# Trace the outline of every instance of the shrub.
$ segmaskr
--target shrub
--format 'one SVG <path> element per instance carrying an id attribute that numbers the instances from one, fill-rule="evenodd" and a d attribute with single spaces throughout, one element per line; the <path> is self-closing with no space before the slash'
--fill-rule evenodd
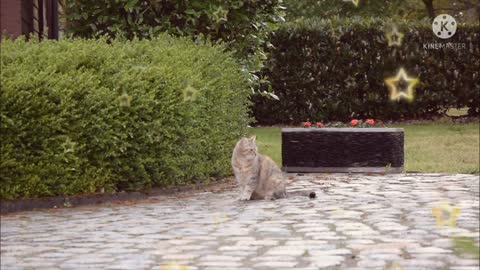
<path id="1" fill-rule="evenodd" d="M 422 13 L 423 16 L 427 16 L 427 12 L 424 9 L 424 4 L 416 0 L 385 0 L 381 1 L 373 0 L 361 0 L 358 2 L 358 6 L 355 6 L 352 1 L 334 1 L 304 0 L 300 1 L 296 0 L 283 0 L 286 10 L 286 18 L 288 21 L 292 21 L 303 18 L 322 18 L 322 19 L 335 17 L 372 16 L 379 16 L 383 18 L 400 17 L 405 17 L 406 13 L 411 19 L 412 13 L 418 17 L 418 13 Z"/>
<path id="2" fill-rule="evenodd" d="M 320 18 L 324 19 L 338 17 L 353 17 L 357 16 L 364 17 L 380 17 L 384 19 L 414 20 L 429 19 L 430 21 L 438 15 L 447 13 L 453 16 L 460 22 L 479 22 L 478 12 L 471 12 L 478 7 L 478 0 L 464 0 L 460 3 L 455 1 L 427 0 L 420 1 L 418 0 L 385 0 L 381 1 L 375 0 L 359 0 L 356 7 L 352 1 L 307 0 L 284 0 L 283 4 L 286 8 L 286 17 L 287 21 L 293 21 L 297 19 L 316 18 Z"/>
<path id="3" fill-rule="evenodd" d="M 245 73 L 233 59 L 218 46 L 195 44 L 190 41 L 163 35 L 152 40 L 135 40 L 126 42 L 98 40 L 72 40 L 32 42 L 2 40 L 2 91 L 0 110 L 2 120 L 1 135 L 2 158 L 0 164 L 1 186 L 1 198 L 13 198 L 64 195 L 97 191 L 102 188 L 109 191 L 148 189 L 153 186 L 164 186 L 202 180 L 229 174 L 229 160 L 234 143 L 245 131 L 248 121 L 249 91 Z"/>
<path id="4" fill-rule="evenodd" d="M 259 71 L 265 58 L 262 46 L 268 42 L 268 35 L 270 31 L 276 29 L 278 22 L 283 21 L 284 14 L 281 0 L 177 0 L 149 1 L 130 0 L 86 0 L 82 1 L 66 1 L 68 32 L 79 37 L 92 37 L 97 35 L 122 36 L 129 38 L 149 38 L 165 31 L 176 36 L 206 37 L 214 41 L 221 41 L 226 43 L 228 47 L 234 51 L 236 57 L 243 60 L 251 71 Z"/>
<path id="5" fill-rule="evenodd" d="M 270 79 L 274 91 L 279 97 L 280 101 L 255 98 L 254 115 L 259 124 L 297 124 L 303 121 L 346 121 L 352 118 L 398 119 L 403 118 L 421 118 L 444 112 L 451 107 L 461 108 L 469 106 L 471 115 L 479 115 L 480 67 L 478 41 L 480 37 L 477 25 L 465 26 L 459 25 L 456 35 L 447 41 L 451 43 L 465 43 L 466 49 L 425 49 L 422 44 L 433 43 L 447 43 L 433 35 L 431 25 L 415 24 L 400 24 L 398 29 L 406 35 L 401 47 L 389 47 L 385 37 L 388 26 L 380 20 L 354 20 L 339 21 L 312 20 L 284 26 L 272 36 L 273 47 L 270 51 L 270 57 L 263 72 Z M 383 79 L 395 75 L 400 67 L 404 67 L 409 75 L 419 77 L 420 83 L 416 86 L 414 102 L 393 102 L 389 100 L 389 91 Z"/>

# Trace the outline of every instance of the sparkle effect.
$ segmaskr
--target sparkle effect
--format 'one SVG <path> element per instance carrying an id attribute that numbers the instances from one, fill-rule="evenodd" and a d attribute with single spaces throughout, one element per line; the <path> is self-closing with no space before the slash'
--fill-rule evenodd
<path id="1" fill-rule="evenodd" d="M 119 102 L 121 107 L 130 107 L 131 105 L 132 97 L 130 96 L 125 92 L 123 92 L 123 94 L 118 97 Z"/>
<path id="2" fill-rule="evenodd" d="M 436 222 L 437 226 L 442 226 L 447 225 L 451 227 L 456 227 L 456 220 L 458 216 L 460 213 L 460 208 L 455 206 L 450 205 L 448 202 L 442 202 L 437 206 L 432 209 L 432 213 L 435 217 Z"/>
<path id="3" fill-rule="evenodd" d="M 186 86 L 182 92 L 183 96 L 183 101 L 186 102 L 191 101 L 195 101 L 197 98 L 199 94 L 199 91 L 195 88 L 190 85 Z"/>
<path id="4" fill-rule="evenodd" d="M 386 34 L 386 37 L 388 41 L 388 46 L 390 47 L 395 46 L 400 47 L 402 44 L 404 36 L 404 34 L 398 31 L 397 27 L 393 27 L 392 31 Z"/>
<path id="5" fill-rule="evenodd" d="M 419 83 L 419 78 L 415 78 L 409 77 L 403 67 L 398 72 L 395 77 L 390 77 L 385 79 L 385 82 L 390 91 L 390 99 L 398 101 L 402 98 L 409 100 L 407 101 L 412 101 L 414 97 L 414 89 L 415 85 Z M 406 83 L 406 87 L 399 87 L 399 83 Z"/>
<path id="6" fill-rule="evenodd" d="M 71 141 L 70 137 L 69 139 L 68 137 L 65 142 L 61 144 L 62 148 L 63 148 L 64 154 L 70 153 L 74 152 L 74 151 L 76 144 L 75 142 Z"/>
<path id="7" fill-rule="evenodd" d="M 228 219 L 228 217 L 226 213 L 220 213 L 222 214 L 218 214 L 213 217 L 214 222 L 216 223 L 217 228 L 223 223 L 227 221 Z"/>
<path id="8" fill-rule="evenodd" d="M 179 263 L 173 262 L 171 262 L 167 265 L 162 266 L 161 265 L 160 270 L 188 270 L 187 266 L 178 264 Z"/>
<path id="9" fill-rule="evenodd" d="M 354 7 L 358 7 L 360 0 L 342 0 L 345 2 L 350 2 L 356 6 Z"/>
<path id="10" fill-rule="evenodd" d="M 337 207 L 333 209 L 332 214 L 335 216 L 344 217 L 346 216 L 345 211 L 344 209 Z"/>
<path id="11" fill-rule="evenodd" d="M 213 12 L 213 16 L 215 20 L 217 23 L 221 22 L 225 22 L 229 19 L 227 17 L 228 15 L 228 10 L 223 9 L 221 6 L 219 6 L 216 11 Z"/>
<path id="12" fill-rule="evenodd" d="M 404 270 L 406 269 L 402 267 L 395 262 L 393 262 L 390 266 L 385 269 L 386 270 Z"/>

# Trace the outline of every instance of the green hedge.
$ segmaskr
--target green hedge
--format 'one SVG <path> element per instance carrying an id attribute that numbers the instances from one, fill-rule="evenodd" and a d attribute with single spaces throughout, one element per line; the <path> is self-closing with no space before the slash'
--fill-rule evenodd
<path id="1" fill-rule="evenodd" d="M 268 34 L 277 28 L 277 24 L 284 21 L 284 9 L 281 5 L 282 0 L 173 0 L 151 1 L 129 0 L 84 0 L 80 1 L 66 1 L 67 31 L 77 37 L 93 37 L 97 35 L 124 36 L 130 39 L 135 37 L 142 38 L 150 38 L 164 32 L 179 36 L 206 37 L 214 41 L 222 41 L 234 52 L 235 56 L 246 64 L 250 71 L 259 71 L 265 56 L 262 48 L 268 41 Z"/>
<path id="2" fill-rule="evenodd" d="M 452 107 L 469 107 L 471 115 L 478 115 L 480 100 L 480 51 L 479 47 L 480 33 L 478 25 L 460 26 L 455 36 L 445 42 L 433 35 L 430 24 L 399 24 L 398 29 L 406 35 L 401 47 L 389 47 L 385 35 L 390 25 L 381 20 L 362 20 L 354 19 L 341 21 L 320 20 L 306 21 L 286 25 L 276 32 L 271 41 L 274 46 L 270 51 L 270 57 L 263 72 L 270 80 L 274 91 L 280 100 L 255 98 L 254 115 L 259 124 L 297 124 L 303 121 L 329 121 L 336 120 L 345 121 L 354 117 L 384 119 L 419 118 L 429 117 Z M 415 90 L 415 98 L 413 102 L 390 102 L 388 89 L 384 82 L 384 78 L 394 76 L 400 67 L 404 67 L 409 75 L 419 77 L 420 81 Z M 423 49 L 423 43 L 465 43 L 466 48 L 458 50 L 446 49 L 433 50 Z"/>
<path id="3" fill-rule="evenodd" d="M 362 17 L 375 16 L 386 18 L 398 17 L 402 18 L 423 17 L 429 16 L 422 3 L 418 3 L 418 0 L 385 0 L 381 1 L 375 0 L 359 0 L 358 5 L 356 7 L 352 1 L 339 1 L 299 0 L 284 0 L 283 4 L 286 8 L 286 17 L 287 21 L 293 21 L 297 19 L 318 18 L 326 19 L 325 18 L 343 17 L 341 18 L 358 16 Z"/>
<path id="4" fill-rule="evenodd" d="M 150 41 L 138 41 L 72 40 L 33 42 L 2 40 L 2 66 L 0 111 L 2 120 L 1 133 L 2 158 L 0 164 L 1 198 L 14 198 L 63 195 L 92 192 L 103 189 L 107 191 L 134 190 L 198 181 L 229 174 L 229 160 L 235 141 L 243 134 L 248 123 L 249 91 L 246 74 L 223 48 L 192 43 L 188 40 L 161 36 Z"/>

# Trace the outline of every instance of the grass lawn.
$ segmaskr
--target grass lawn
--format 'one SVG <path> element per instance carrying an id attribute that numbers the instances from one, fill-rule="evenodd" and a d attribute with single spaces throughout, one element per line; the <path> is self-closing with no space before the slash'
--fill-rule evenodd
<path id="1" fill-rule="evenodd" d="M 460 173 L 477 174 L 480 172 L 479 157 L 480 153 L 479 144 L 479 132 L 480 128 L 479 123 L 460 124 L 449 122 L 429 122 L 427 123 L 403 124 L 397 124 L 388 126 L 402 128 L 405 130 L 405 164 L 406 171 Z M 260 152 L 271 157 L 281 166 L 281 137 L 280 128 L 274 127 L 268 127 L 266 128 L 251 128 L 249 133 L 257 135 L 257 141 Z"/>

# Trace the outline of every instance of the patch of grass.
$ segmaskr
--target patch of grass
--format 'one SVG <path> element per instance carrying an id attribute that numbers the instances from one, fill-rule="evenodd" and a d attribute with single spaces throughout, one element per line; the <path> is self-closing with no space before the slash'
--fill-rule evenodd
<path id="1" fill-rule="evenodd" d="M 281 128 L 275 127 L 268 127 L 264 128 L 251 128 L 248 130 L 250 135 L 257 135 L 257 144 L 259 152 L 263 154 L 267 155 L 273 159 L 277 164 L 277 165 L 281 166 Z"/>
<path id="2" fill-rule="evenodd" d="M 406 171 L 432 172 L 480 174 L 479 155 L 480 151 L 479 144 L 479 131 L 480 127 L 478 122 L 465 124 L 455 123 L 448 121 L 439 121 L 435 122 L 431 122 L 408 124 L 396 124 L 391 126 L 405 129 L 405 165 Z M 249 129 L 250 134 L 256 134 L 260 152 L 269 156 L 279 165 L 281 165 L 281 133 L 280 128 L 274 127 L 269 127 L 265 128 L 253 128 Z"/>
<path id="3" fill-rule="evenodd" d="M 480 248 L 475 244 L 475 240 L 474 238 L 466 237 L 454 237 L 453 240 L 454 245 L 454 249 L 458 254 L 462 254 L 470 256 L 476 258 L 480 258 Z"/>

